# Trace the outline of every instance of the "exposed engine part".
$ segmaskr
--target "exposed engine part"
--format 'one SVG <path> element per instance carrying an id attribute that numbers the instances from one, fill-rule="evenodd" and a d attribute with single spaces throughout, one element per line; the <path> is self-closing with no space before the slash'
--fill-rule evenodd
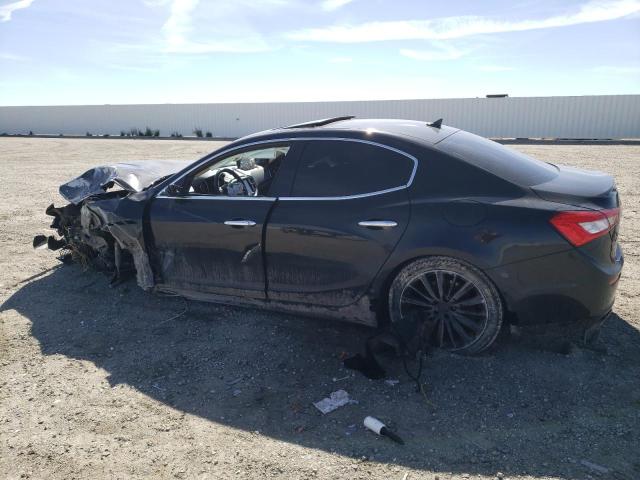
<path id="1" fill-rule="evenodd" d="M 85 205 L 75 205 L 71 204 L 57 209 L 53 204 L 47 208 L 46 213 L 54 218 L 51 226 L 62 238 L 57 238 L 53 236 L 38 235 L 34 237 L 33 244 L 34 248 L 40 248 L 46 246 L 51 250 L 62 250 L 60 260 L 67 260 L 70 256 L 72 261 L 86 267 L 113 274 L 112 283 L 129 277 L 134 271 L 132 257 L 129 252 L 123 252 L 119 244 L 109 232 L 105 231 L 100 218 L 96 215 Z"/>

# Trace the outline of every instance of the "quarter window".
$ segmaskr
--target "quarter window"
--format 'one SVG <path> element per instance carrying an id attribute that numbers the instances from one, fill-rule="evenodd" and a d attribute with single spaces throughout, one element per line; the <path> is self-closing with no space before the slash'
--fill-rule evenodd
<path id="1" fill-rule="evenodd" d="M 360 142 L 346 141 L 315 140 L 308 142 L 303 152 L 293 186 L 292 197 L 327 197 L 356 195 L 376 192 L 407 185 L 414 167 L 414 161 L 406 156 L 385 148 Z"/>
<path id="2" fill-rule="evenodd" d="M 551 164 L 541 161 L 482 137 L 463 131 L 459 131 L 439 144 L 439 148 L 445 152 L 485 170 L 506 180 L 522 186 L 532 186 L 550 181 L 558 175 L 558 168 Z"/>

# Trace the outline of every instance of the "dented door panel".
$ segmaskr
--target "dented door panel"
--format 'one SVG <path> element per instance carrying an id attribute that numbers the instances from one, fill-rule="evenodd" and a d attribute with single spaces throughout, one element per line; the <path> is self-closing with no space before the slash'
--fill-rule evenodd
<path id="1" fill-rule="evenodd" d="M 262 252 L 262 229 L 275 199 L 269 198 L 245 198 L 190 196 L 173 198 L 160 196 L 153 200 L 149 213 L 150 229 L 153 237 L 155 264 L 158 270 L 158 282 L 161 286 L 183 290 L 194 290 L 225 295 L 239 295 L 265 299 L 265 282 Z M 244 220 L 253 225 L 242 226 L 225 224 L 225 222 Z"/>

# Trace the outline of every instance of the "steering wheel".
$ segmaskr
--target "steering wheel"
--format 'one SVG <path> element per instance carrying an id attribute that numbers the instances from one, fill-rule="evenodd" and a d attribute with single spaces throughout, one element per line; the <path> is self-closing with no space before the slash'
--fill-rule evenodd
<path id="1" fill-rule="evenodd" d="M 238 173 L 231 169 L 227 168 L 222 168 L 216 173 L 215 182 L 217 188 L 222 194 L 222 188 L 224 188 L 228 182 L 223 182 L 223 174 L 228 173 L 235 178 L 234 179 L 238 181 L 242 188 L 244 193 L 248 196 L 251 196 L 251 193 L 248 188 L 243 179 Z"/>

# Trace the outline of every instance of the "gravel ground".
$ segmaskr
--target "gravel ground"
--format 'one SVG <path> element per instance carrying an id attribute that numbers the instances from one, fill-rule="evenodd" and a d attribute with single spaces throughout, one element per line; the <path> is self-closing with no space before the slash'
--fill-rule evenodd
<path id="1" fill-rule="evenodd" d="M 368 330 L 359 327 L 251 309 L 225 307 L 150 295 L 130 283 L 111 289 L 105 276 L 76 266 L 61 267 L 51 252 L 31 250 L 32 235 L 47 232 L 44 210 L 50 202 L 62 203 L 56 192 L 59 184 L 91 166 L 116 160 L 177 158 L 194 159 L 216 147 L 216 142 L 0 138 L 3 200 L 0 204 L 0 239 L 5 253 L 0 258 L 0 467 L 2 478 L 346 478 L 412 479 L 487 478 L 635 479 L 640 477 L 640 146 L 519 146 L 515 148 L 547 160 L 614 173 L 625 204 L 621 239 L 627 260 L 613 316 L 603 329 L 599 350 L 573 347 L 561 354 L 542 342 L 505 336 L 493 352 L 474 359 L 436 352 L 426 364 L 427 399 L 416 392 L 397 359 L 384 359 L 391 378 L 401 380 L 396 385 L 370 380 L 341 368 L 341 354 L 359 351 Z M 406 439 L 403 447 L 369 433 L 360 425 L 367 414 L 382 419 Z M 324 416 L 310 404 L 341 388 L 359 402 Z"/>

